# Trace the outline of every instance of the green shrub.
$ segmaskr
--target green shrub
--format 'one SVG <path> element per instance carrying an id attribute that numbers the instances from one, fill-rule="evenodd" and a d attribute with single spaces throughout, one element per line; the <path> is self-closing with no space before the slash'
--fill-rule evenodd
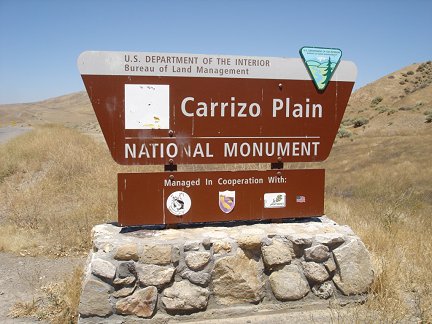
<path id="1" fill-rule="evenodd" d="M 399 108 L 399 110 L 404 111 L 409 111 L 414 109 L 414 107 L 408 106 L 403 106 Z"/>
<path id="2" fill-rule="evenodd" d="M 388 109 L 387 107 L 377 107 L 378 113 L 380 114 L 385 112 L 389 110 Z"/>
<path id="3" fill-rule="evenodd" d="M 341 126 L 338 131 L 337 136 L 340 138 L 350 138 L 352 136 L 352 132 L 346 129 L 342 126 Z"/>
<path id="4" fill-rule="evenodd" d="M 350 119 L 346 119 L 342 120 L 341 124 L 344 126 L 349 126 L 353 124 L 353 121 Z"/>
<path id="5" fill-rule="evenodd" d="M 373 107 L 377 106 L 383 99 L 381 96 L 378 96 L 373 99 L 372 100 L 370 106 Z"/>
<path id="6" fill-rule="evenodd" d="M 360 117 L 353 120 L 354 129 L 355 128 L 357 128 L 367 124 L 370 121 L 366 118 L 364 117 Z"/>

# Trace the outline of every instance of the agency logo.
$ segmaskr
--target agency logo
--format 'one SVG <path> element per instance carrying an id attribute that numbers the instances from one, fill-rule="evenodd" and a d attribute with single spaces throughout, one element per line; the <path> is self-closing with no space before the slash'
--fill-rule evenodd
<path id="1" fill-rule="evenodd" d="M 336 69 L 341 59 L 342 53 L 341 49 L 333 48 L 309 47 L 305 46 L 300 49 L 300 54 L 312 78 L 315 85 L 318 90 L 323 91 L 327 86 Z"/>
<path id="2" fill-rule="evenodd" d="M 264 208 L 282 208 L 286 207 L 286 193 L 265 193 L 264 196 Z"/>
<path id="3" fill-rule="evenodd" d="M 166 202 L 166 206 L 169 211 L 174 215 L 179 216 L 181 216 L 185 214 L 190 210 L 191 206 L 191 200 L 190 196 L 186 193 L 182 191 L 176 191 L 169 195 Z"/>
<path id="4" fill-rule="evenodd" d="M 229 213 L 234 209 L 235 205 L 235 191 L 230 191 L 226 190 L 228 191 L 219 192 L 219 206 L 221 210 L 225 213 Z"/>

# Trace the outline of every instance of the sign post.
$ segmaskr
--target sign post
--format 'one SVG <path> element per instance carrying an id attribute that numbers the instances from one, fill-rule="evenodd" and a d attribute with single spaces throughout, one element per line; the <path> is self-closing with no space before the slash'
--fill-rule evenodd
<path id="1" fill-rule="evenodd" d="M 87 51 L 77 59 L 80 72 L 113 159 L 122 165 L 158 165 L 241 163 L 270 163 L 323 161 L 328 157 L 354 84 L 357 67 L 350 61 L 332 62 L 332 57 L 322 61 L 325 65 L 321 70 L 328 74 L 323 88 L 317 87 L 317 82 L 311 80 L 310 69 L 311 60 L 303 62 L 300 58 L 253 57 L 217 55 Z M 119 174 L 119 221 L 122 225 L 155 224 L 236 220 L 243 219 L 264 219 L 319 216 L 323 214 L 324 170 L 303 170 L 299 172 L 284 170 L 283 174 L 246 172 L 227 175 L 222 173 L 211 175 L 202 173 L 144 174 Z M 270 182 L 233 187 L 219 183 L 219 179 L 270 179 L 272 177 L 288 179 L 286 183 Z M 316 197 L 319 208 L 305 208 Z M 273 209 L 269 207 L 269 199 L 279 199 Z M 180 178 L 172 186 L 166 176 Z M 305 194 L 293 190 L 306 184 Z M 315 185 L 320 189 L 321 195 L 311 194 Z M 166 207 L 177 203 L 184 207 L 175 209 Z M 215 206 L 206 204 L 216 195 Z M 304 206 L 301 212 L 292 206 Z M 299 202 L 290 203 L 297 195 Z M 310 181 L 318 173 L 317 181 Z M 206 180 L 211 180 L 213 185 L 207 185 Z M 187 187 L 193 180 L 196 185 Z"/>

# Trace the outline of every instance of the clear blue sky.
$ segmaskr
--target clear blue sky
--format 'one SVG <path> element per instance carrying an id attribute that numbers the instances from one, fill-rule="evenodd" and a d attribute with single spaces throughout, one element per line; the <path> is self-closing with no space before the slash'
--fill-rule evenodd
<path id="1" fill-rule="evenodd" d="M 72 0 L 68 1 L 52 0 L 0 0 L 0 103 L 31 102 L 79 91 L 84 89 L 76 64 L 78 55 L 86 50 L 130 51 L 217 54 L 258 56 L 299 57 L 298 50 L 303 46 L 337 47 L 343 50 L 343 59 L 354 61 L 359 69 L 356 89 L 385 75 L 412 63 L 432 60 L 432 0 L 413 0 L 313 1 L 252 0 L 244 1 L 228 0 L 210 1 L 200 0 L 154 1 L 136 0 Z"/>

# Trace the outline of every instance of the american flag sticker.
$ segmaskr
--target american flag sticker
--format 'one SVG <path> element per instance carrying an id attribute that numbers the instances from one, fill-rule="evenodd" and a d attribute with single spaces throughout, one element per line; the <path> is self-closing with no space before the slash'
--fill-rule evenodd
<path id="1" fill-rule="evenodd" d="M 300 196 L 296 196 L 296 202 L 299 203 L 305 203 L 306 201 L 305 196 L 301 195 Z"/>

